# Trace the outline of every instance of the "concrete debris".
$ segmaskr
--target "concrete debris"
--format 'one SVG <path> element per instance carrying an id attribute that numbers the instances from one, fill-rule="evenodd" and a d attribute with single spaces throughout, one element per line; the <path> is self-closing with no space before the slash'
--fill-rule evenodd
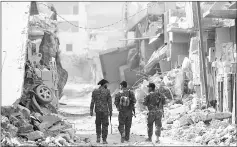
<path id="1" fill-rule="evenodd" d="M 57 116 L 53 115 L 49 114 L 51 115 L 42 116 L 39 118 L 41 121 L 40 125 L 38 126 L 41 131 L 47 130 L 48 128 L 52 126 L 59 121 L 62 121 L 60 120 L 62 119 Z"/>
<path id="2" fill-rule="evenodd" d="M 24 125 L 19 127 L 18 133 L 21 133 L 19 134 L 24 133 L 29 133 L 35 131 L 33 129 L 33 125 L 29 124 L 24 124 Z"/>
<path id="3" fill-rule="evenodd" d="M 38 139 L 43 139 L 44 135 L 43 132 L 38 131 L 34 131 L 34 132 L 29 133 L 27 137 L 28 137 L 29 140 L 34 141 Z"/>
<path id="4" fill-rule="evenodd" d="M 163 75 L 156 74 L 141 83 L 135 91 L 136 97 L 138 101 L 137 107 L 140 111 L 145 113 L 146 111 L 142 104 L 145 96 L 148 92 L 146 85 L 150 82 L 155 83 L 158 88 L 163 87 L 161 88 L 165 89 L 169 88 L 171 96 L 166 95 L 166 100 L 167 104 L 164 108 L 163 132 L 162 136 L 171 136 L 174 140 L 187 141 L 204 145 L 231 145 L 237 141 L 236 135 L 236 126 L 228 124 L 228 119 L 231 118 L 231 114 L 227 112 L 218 112 L 212 107 L 207 108 L 202 106 L 205 106 L 205 102 L 202 101 L 202 98 L 199 98 L 195 92 L 193 95 L 193 84 L 189 78 L 185 77 L 185 72 L 187 71 L 191 72 L 190 68 L 190 64 L 187 60 L 183 65 L 183 69 L 174 69 Z"/>
<path id="5" fill-rule="evenodd" d="M 221 112 L 211 111 L 207 109 L 201 110 L 201 106 L 197 104 L 197 96 L 194 94 L 183 99 L 184 105 L 178 104 L 169 104 L 165 109 L 165 118 L 163 127 L 165 128 L 163 132 L 163 136 L 172 136 L 172 138 L 176 140 L 187 141 L 204 145 L 222 145 L 229 146 L 235 143 L 236 145 L 237 137 L 236 138 L 237 132 L 236 125 L 230 124 L 228 121 L 229 118 L 231 118 L 231 114 L 226 112 Z M 191 105 L 196 105 L 196 108 L 191 107 L 187 107 L 181 111 L 180 108 L 187 106 Z M 178 110 L 180 113 L 177 113 Z"/>
<path id="6" fill-rule="evenodd" d="M 62 117 L 57 114 L 53 114 L 43 115 L 30 111 L 30 115 L 28 112 L 26 107 L 22 106 L 18 106 L 15 108 L 12 107 L 12 110 L 6 113 L 6 111 L 2 111 L 1 124 L 1 145 L 4 146 L 57 146 L 55 145 L 62 146 L 76 146 L 84 141 L 75 135 L 75 130 L 70 123 L 64 121 Z M 8 107 L 2 107 L 2 110 L 9 110 Z M 16 111 L 20 111 L 17 114 Z M 29 115 L 29 117 L 24 117 Z"/>

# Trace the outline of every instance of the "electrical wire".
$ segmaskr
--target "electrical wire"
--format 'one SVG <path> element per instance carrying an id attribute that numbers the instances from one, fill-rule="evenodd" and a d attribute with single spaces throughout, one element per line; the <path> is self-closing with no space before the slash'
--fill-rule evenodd
<path id="1" fill-rule="evenodd" d="M 65 21 L 75 27 L 76 27 L 87 30 L 92 30 L 101 29 L 116 25 L 117 24 L 124 21 L 123 19 L 120 20 L 114 23 L 107 25 L 95 28 L 91 28 L 81 27 L 78 25 L 76 25 L 67 20 L 61 16 L 56 12 L 55 12 L 57 16 L 58 16 Z M 127 17 L 127 18 L 131 18 L 143 11 L 148 9 L 148 8 L 152 7 L 156 4 L 158 3 L 158 2 L 152 5 L 148 6 L 145 8 L 132 15 Z M 40 3 L 40 2 L 37 4 L 41 4 L 46 6 L 47 7 L 51 9 L 51 6 L 47 5 L 48 4 Z"/>

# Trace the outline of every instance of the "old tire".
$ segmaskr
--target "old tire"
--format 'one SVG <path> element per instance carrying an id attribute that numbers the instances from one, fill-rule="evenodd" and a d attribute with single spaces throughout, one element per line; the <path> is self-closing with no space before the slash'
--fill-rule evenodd
<path id="1" fill-rule="evenodd" d="M 46 104 L 50 103 L 53 99 L 53 95 L 52 91 L 46 86 L 44 85 L 41 85 L 37 86 L 36 91 L 35 89 L 36 93 L 37 96 L 36 97 L 37 102 L 44 105 L 45 104 Z"/>

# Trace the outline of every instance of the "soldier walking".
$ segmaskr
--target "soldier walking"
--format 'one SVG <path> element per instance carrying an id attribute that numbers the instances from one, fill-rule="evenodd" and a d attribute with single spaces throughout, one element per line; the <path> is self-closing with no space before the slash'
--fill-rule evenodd
<path id="1" fill-rule="evenodd" d="M 120 84 L 120 92 L 118 92 L 115 96 L 115 100 L 114 104 L 115 104 L 117 109 L 119 112 L 118 121 L 119 119 L 119 124 L 118 129 L 121 135 L 121 142 L 123 143 L 125 139 L 125 141 L 129 141 L 131 124 L 132 124 L 132 115 L 133 117 L 132 111 L 135 110 L 134 106 L 136 102 L 136 100 L 133 92 L 127 89 L 127 83 L 126 81 L 122 81 Z"/>
<path id="2" fill-rule="evenodd" d="M 150 142 L 152 141 L 153 129 L 153 125 L 155 122 L 155 127 L 156 143 L 158 143 L 160 142 L 159 138 L 161 133 L 162 121 L 161 123 L 163 112 L 163 106 L 165 103 L 165 97 L 159 91 L 155 91 L 155 84 L 153 83 L 149 83 L 148 87 L 149 89 L 149 93 L 145 98 L 143 104 L 148 107 L 148 111 L 149 111 L 147 115 L 148 115 L 147 121 L 148 139 L 145 140 Z"/>
<path id="3" fill-rule="evenodd" d="M 109 123 L 109 116 L 112 116 L 112 100 L 111 96 L 110 91 L 107 87 L 108 81 L 103 79 L 97 84 L 101 86 L 100 87 L 92 92 L 92 96 L 90 108 L 90 115 L 93 116 L 93 110 L 95 105 L 96 121 L 95 119 L 96 129 L 97 139 L 97 143 L 100 143 L 101 135 L 101 124 L 102 126 L 102 134 L 103 144 L 107 144 L 108 127 Z"/>

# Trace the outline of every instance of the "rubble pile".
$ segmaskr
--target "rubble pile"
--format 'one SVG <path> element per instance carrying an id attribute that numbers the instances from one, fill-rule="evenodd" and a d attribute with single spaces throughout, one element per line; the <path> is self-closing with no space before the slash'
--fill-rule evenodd
<path id="1" fill-rule="evenodd" d="M 155 83 L 158 88 L 156 89 L 158 90 L 166 96 L 168 102 L 171 101 L 174 103 L 179 103 L 184 94 L 188 94 L 190 93 L 190 89 L 188 88 L 188 84 L 189 80 L 185 80 L 188 78 L 185 79 L 186 75 L 184 71 L 183 73 L 183 69 L 179 68 L 180 69 L 174 69 L 166 73 L 160 74 L 156 74 L 148 78 L 148 80 L 144 80 L 138 87 L 135 91 L 135 95 L 137 99 L 138 103 L 137 104 L 137 109 L 138 107 L 140 111 L 146 110 L 142 103 L 146 94 L 148 94 L 148 90 L 147 86 L 149 82 L 151 82 Z"/>
<path id="2" fill-rule="evenodd" d="M 231 118 L 231 113 L 220 112 L 216 112 L 214 108 L 202 109 L 200 104 L 196 99 L 196 95 L 190 95 L 182 100 L 184 104 L 170 103 L 165 108 L 164 122 L 163 129 L 164 127 L 163 136 L 170 136 L 176 140 L 187 141 L 204 145 L 214 145 L 229 146 L 236 145 L 237 141 L 237 136 L 236 138 L 237 132 L 236 125 L 230 124 L 228 119 Z"/>
<path id="3" fill-rule="evenodd" d="M 81 142 L 80 138 L 75 135 L 75 128 L 73 128 L 73 125 L 66 121 L 60 116 L 54 113 L 50 113 L 45 115 L 41 115 L 40 113 L 34 112 L 30 112 L 30 110 L 23 106 L 19 105 L 15 106 L 10 106 L 1 108 L 1 146 L 20 146 L 18 145 L 24 146 L 28 145 L 35 146 L 72 146 L 77 145 Z"/>

